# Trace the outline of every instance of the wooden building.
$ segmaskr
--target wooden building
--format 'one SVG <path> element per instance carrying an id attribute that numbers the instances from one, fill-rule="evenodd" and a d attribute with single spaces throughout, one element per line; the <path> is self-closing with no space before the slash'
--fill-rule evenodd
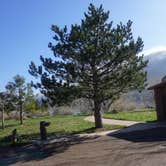
<path id="1" fill-rule="evenodd" d="M 149 87 L 148 90 L 154 90 L 154 95 L 156 107 L 157 115 L 157 120 L 160 121 L 166 121 L 166 78 L 165 76 L 162 80 L 162 82 L 153 86 Z"/>

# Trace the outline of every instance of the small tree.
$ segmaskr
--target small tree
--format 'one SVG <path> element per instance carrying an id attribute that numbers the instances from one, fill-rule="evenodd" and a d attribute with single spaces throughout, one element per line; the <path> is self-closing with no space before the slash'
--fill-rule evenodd
<path id="1" fill-rule="evenodd" d="M 8 95 L 10 99 L 10 104 L 11 102 L 13 106 L 17 106 L 16 105 L 19 107 L 20 117 L 20 124 L 23 124 L 23 102 L 25 98 L 25 92 L 26 88 L 25 81 L 24 77 L 20 76 L 21 75 L 17 75 L 13 77 L 13 82 L 9 82 L 6 87 Z"/>
<path id="2" fill-rule="evenodd" d="M 8 83 L 5 88 L 6 88 L 5 95 L 5 109 L 8 114 L 10 112 L 17 109 L 17 101 L 18 103 L 17 97 L 15 93 L 15 88 L 13 83 L 12 82 L 8 82 Z"/>
<path id="3" fill-rule="evenodd" d="M 80 25 L 72 25 L 69 31 L 68 31 L 66 26 L 62 29 L 55 25 L 51 26 L 54 33 L 54 37 L 55 43 L 49 43 L 49 46 L 54 53 L 55 59 L 40 57 L 42 65 L 37 67 L 32 61 L 31 63 L 29 71 L 34 77 L 40 77 L 40 82 L 36 83 L 35 87 L 40 89 L 41 92 L 54 104 L 62 104 L 71 101 L 75 97 L 82 96 L 90 99 L 93 101 L 94 109 L 95 125 L 97 128 L 102 127 L 102 123 L 100 109 L 103 102 L 109 99 L 113 100 L 119 96 L 120 94 L 132 89 L 138 89 L 140 90 L 144 88 L 146 79 L 146 73 L 144 70 L 148 62 L 143 60 L 143 56 L 138 56 L 138 54 L 143 48 L 143 41 L 139 38 L 134 40 L 131 29 L 132 22 L 128 21 L 126 25 L 120 24 L 113 28 L 113 22 L 108 22 L 109 12 L 104 12 L 102 5 L 98 8 L 91 4 L 90 5 L 85 16 Z"/>
<path id="4" fill-rule="evenodd" d="M 4 123 L 5 119 L 4 114 L 5 110 L 4 112 L 5 102 L 5 95 L 2 91 L 0 94 L 0 104 L 1 114 L 2 128 L 3 130 L 5 127 L 5 121 Z"/>
<path id="5" fill-rule="evenodd" d="M 23 104 L 24 109 L 27 113 L 32 112 L 36 109 L 36 101 L 35 97 L 31 84 L 28 83 L 26 87 L 25 100 Z"/>

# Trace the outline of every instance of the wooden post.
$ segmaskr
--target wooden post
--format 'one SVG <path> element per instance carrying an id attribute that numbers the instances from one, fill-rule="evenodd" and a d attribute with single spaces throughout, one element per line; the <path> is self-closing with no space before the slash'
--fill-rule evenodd
<path id="1" fill-rule="evenodd" d="M 157 120 L 160 121 L 165 121 L 166 119 L 166 90 L 163 88 L 156 88 L 155 90 L 154 88 L 155 96 L 156 109 L 157 113 Z"/>
<path id="2" fill-rule="evenodd" d="M 164 120 L 166 120 L 166 88 L 163 88 L 162 91 L 162 98 L 163 110 Z"/>
<path id="3" fill-rule="evenodd" d="M 156 109 L 157 115 L 157 120 L 159 121 L 163 121 L 164 120 L 163 117 L 164 119 L 163 111 L 162 96 L 162 89 L 158 88 L 156 88 L 155 90 L 154 88 L 155 96 Z"/>
<path id="4" fill-rule="evenodd" d="M 148 90 L 154 90 L 155 96 L 155 102 L 156 106 L 157 118 L 158 121 L 166 121 L 166 76 L 162 79 L 161 83 L 155 85 L 148 88 Z"/>
<path id="5" fill-rule="evenodd" d="M 15 146 L 17 142 L 17 130 L 15 128 L 12 132 L 11 141 L 12 141 L 12 145 Z"/>
<path id="6" fill-rule="evenodd" d="M 2 104 L 2 129 L 6 128 L 5 127 L 4 120 L 4 104 Z"/>

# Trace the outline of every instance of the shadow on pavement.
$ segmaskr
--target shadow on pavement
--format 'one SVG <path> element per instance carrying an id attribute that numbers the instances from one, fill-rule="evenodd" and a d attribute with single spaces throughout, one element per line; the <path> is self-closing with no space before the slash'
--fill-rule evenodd
<path id="1" fill-rule="evenodd" d="M 162 123 L 142 123 L 136 124 L 126 128 L 122 129 L 119 130 L 112 133 L 109 133 L 108 136 L 111 136 L 120 139 L 122 139 L 133 142 L 149 142 L 162 141 L 166 141 L 166 123 L 164 122 L 160 122 Z"/>
<path id="2" fill-rule="evenodd" d="M 0 166 L 2 165 L 5 166 L 18 163 L 18 162 L 25 163 L 23 162 L 34 161 L 32 160 L 38 161 L 51 156 L 53 155 L 56 156 L 56 154 L 61 153 L 62 153 L 67 150 L 70 146 L 81 143 L 81 142 L 92 139 L 96 139 L 97 137 L 98 136 L 93 137 L 81 136 L 81 137 L 78 135 L 67 135 L 64 137 L 69 139 L 69 141 L 65 142 L 51 143 L 53 144 L 44 145 L 43 147 L 35 146 L 32 144 L 26 144 L 28 145 L 14 147 L 0 148 Z M 63 134 L 63 136 L 61 138 L 65 136 Z"/>

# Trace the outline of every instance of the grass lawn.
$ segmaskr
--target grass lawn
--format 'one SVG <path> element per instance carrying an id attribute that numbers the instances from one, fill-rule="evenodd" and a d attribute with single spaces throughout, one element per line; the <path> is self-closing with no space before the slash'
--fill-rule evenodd
<path id="1" fill-rule="evenodd" d="M 0 129 L 0 146 L 7 145 L 10 143 L 5 140 L 4 142 L 4 137 L 10 135 L 13 129 L 17 129 L 18 134 L 21 136 L 20 143 L 26 143 L 34 139 L 40 138 L 39 127 L 39 125 L 40 121 L 45 120 L 43 121 L 51 122 L 51 125 L 47 127 L 47 130 L 49 135 L 62 134 L 70 134 L 85 133 L 89 133 L 94 132 L 97 130 L 94 128 L 94 124 L 95 123 L 83 121 L 86 116 L 72 115 L 56 115 L 58 116 L 51 117 L 47 117 L 30 119 L 24 120 L 24 124 L 22 126 L 20 125 L 18 120 L 7 120 L 5 121 L 6 127 L 4 130 Z M 103 129 L 102 130 L 109 130 L 121 128 L 124 126 L 112 125 L 105 125 Z M 101 129 L 99 130 L 100 132 L 101 130 Z"/>
<path id="2" fill-rule="evenodd" d="M 139 121 L 145 122 L 149 122 L 156 121 L 156 112 L 153 110 L 138 110 L 134 111 L 123 112 L 115 113 L 105 113 L 103 116 L 103 118 L 109 118 L 123 120 Z"/>

